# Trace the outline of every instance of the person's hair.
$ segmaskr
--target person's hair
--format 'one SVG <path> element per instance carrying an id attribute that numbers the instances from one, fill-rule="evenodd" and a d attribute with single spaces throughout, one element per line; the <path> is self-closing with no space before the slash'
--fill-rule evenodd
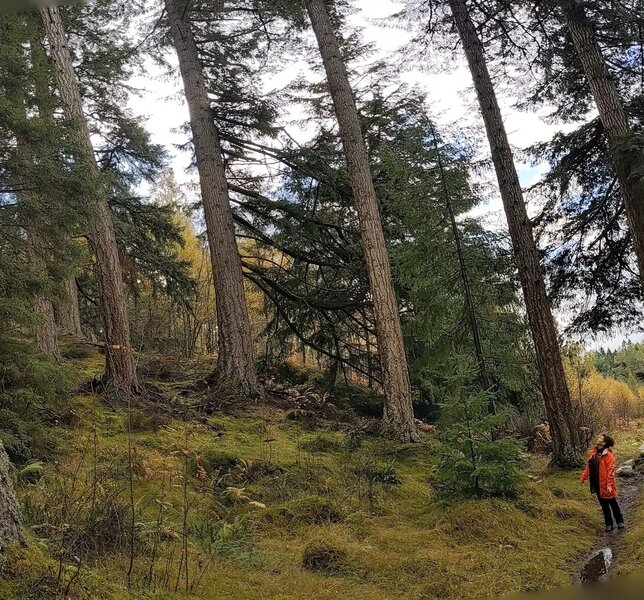
<path id="1" fill-rule="evenodd" d="M 605 448 L 609 448 L 613 447 L 615 443 L 613 438 L 607 434 L 603 433 L 604 442 L 604 446 Z"/>

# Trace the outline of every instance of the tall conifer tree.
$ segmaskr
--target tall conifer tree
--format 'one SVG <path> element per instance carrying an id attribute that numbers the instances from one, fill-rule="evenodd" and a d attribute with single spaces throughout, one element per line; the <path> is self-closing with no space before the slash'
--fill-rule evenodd
<path id="1" fill-rule="evenodd" d="M 324 0 L 311 0 L 306 5 L 317 40 L 326 73 L 328 86 L 334 105 L 347 164 L 361 236 L 370 289 L 373 301 L 379 355 L 382 369 L 385 398 L 384 421 L 394 435 L 406 441 L 416 441 L 418 437 L 414 421 L 410 383 L 397 299 L 394 288 L 377 199 L 355 101 L 340 48 L 327 7 Z"/>

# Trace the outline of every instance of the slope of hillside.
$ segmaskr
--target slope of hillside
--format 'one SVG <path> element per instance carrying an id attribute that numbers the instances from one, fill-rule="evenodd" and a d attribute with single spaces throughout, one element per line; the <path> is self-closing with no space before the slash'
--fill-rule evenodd
<path id="1" fill-rule="evenodd" d="M 312 395 L 300 397 L 306 408 L 294 408 L 282 397 L 241 410 L 226 406 L 207 416 L 185 409 L 168 410 L 169 399 L 185 398 L 189 385 L 156 380 L 150 374 L 147 385 L 161 392 L 131 409 L 107 403 L 99 396 L 79 394 L 54 430 L 56 443 L 46 460 L 26 466 L 18 474 L 18 490 L 30 540 L 29 548 L 10 547 L 0 562 L 0 597 L 10 600 L 57 597 L 119 599 L 132 597 L 143 598 L 401 598 L 483 598 L 507 593 L 568 585 L 579 561 L 601 530 L 600 514 L 587 489 L 580 486 L 574 473 L 549 472 L 544 457 L 531 457 L 530 479 L 516 499 L 491 498 L 446 502 L 433 495 L 428 479 L 439 452 L 431 433 L 425 433 L 422 446 L 403 446 L 369 437 L 368 424 Z M 620 454 L 634 453 L 644 431 L 641 426 L 619 436 Z M 630 549 L 621 571 L 635 569 L 641 531 L 628 532 Z M 75 360 L 78 372 L 86 375 L 100 364 L 96 357 Z"/>

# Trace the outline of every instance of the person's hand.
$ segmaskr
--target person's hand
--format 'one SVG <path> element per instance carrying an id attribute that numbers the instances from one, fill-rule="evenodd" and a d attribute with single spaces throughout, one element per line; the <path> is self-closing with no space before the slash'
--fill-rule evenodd
<path id="1" fill-rule="evenodd" d="M 607 492 L 610 494 L 612 494 L 613 490 L 612 486 L 608 486 L 607 488 Z"/>

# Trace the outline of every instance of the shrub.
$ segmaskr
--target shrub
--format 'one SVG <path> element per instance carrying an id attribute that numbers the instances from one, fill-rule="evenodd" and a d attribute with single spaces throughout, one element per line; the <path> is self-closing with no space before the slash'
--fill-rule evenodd
<path id="1" fill-rule="evenodd" d="M 443 444 L 439 450 L 441 457 L 432 477 L 435 486 L 444 493 L 449 494 L 482 496 L 486 494 L 508 496 L 515 496 L 520 485 L 525 479 L 524 469 L 525 463 L 518 440 L 514 436 L 496 437 L 496 432 L 502 429 L 507 420 L 507 413 L 500 411 L 493 415 L 489 413 L 490 396 L 487 392 L 472 393 L 462 386 L 442 407 L 440 437 Z"/>
<path id="2" fill-rule="evenodd" d="M 126 551 L 129 547 L 131 531 L 131 522 L 130 507 L 125 500 L 116 495 L 106 495 L 97 502 L 93 512 L 89 511 L 82 514 L 82 518 L 71 526 L 67 536 L 68 544 L 79 555 L 89 554 L 93 556 L 99 556 L 108 552 Z"/>
<path id="3" fill-rule="evenodd" d="M 369 483 L 379 483 L 385 485 L 398 485 L 403 482 L 398 476 L 396 471 L 394 461 L 383 464 L 368 460 L 355 469 L 354 472 L 357 476 L 364 479 Z"/>
<path id="4" fill-rule="evenodd" d="M 312 375 L 313 371 L 300 363 L 296 360 L 292 359 L 288 359 L 276 365 L 270 366 L 265 370 L 265 374 L 279 382 L 294 385 L 302 385 L 306 383 Z M 264 365 L 262 365 L 261 369 L 264 369 Z"/>
<path id="5" fill-rule="evenodd" d="M 244 462 L 237 456 L 231 453 L 207 448 L 201 452 L 197 460 L 209 474 L 214 473 L 229 473 Z"/>
<path id="6" fill-rule="evenodd" d="M 66 348 L 62 351 L 62 357 L 69 359 L 85 359 L 93 357 L 97 355 L 97 350 L 89 345 L 80 343 L 72 343 Z"/>
<path id="7" fill-rule="evenodd" d="M 344 569 L 347 564 L 347 553 L 343 550 L 336 547 L 328 541 L 321 540 L 311 542 L 304 548 L 302 562 L 302 566 L 306 569 L 312 571 L 328 573 L 335 573 Z"/>
<path id="8" fill-rule="evenodd" d="M 0 436 L 11 461 L 22 466 L 29 460 L 43 458 L 55 448 L 57 441 L 53 431 L 45 426 L 55 424 L 59 421 L 61 411 L 65 410 L 69 401 L 67 397 L 75 385 L 70 368 L 57 365 L 18 346 L 9 350 L 5 345 L 0 345 L 0 379 L 2 386 L 0 393 L 0 421 L 2 428 Z"/>
<path id="9" fill-rule="evenodd" d="M 286 413 L 285 419 L 296 422 L 304 429 L 311 430 L 315 429 L 318 423 L 318 415 L 313 411 L 302 409 L 293 409 Z"/>
<path id="10" fill-rule="evenodd" d="M 244 516 L 238 516 L 232 522 L 224 521 L 206 521 L 192 525 L 190 532 L 194 537 L 200 541 L 206 553 L 210 555 L 216 555 L 227 558 L 236 558 L 248 551 L 251 545 L 251 540 L 255 525 Z"/>

